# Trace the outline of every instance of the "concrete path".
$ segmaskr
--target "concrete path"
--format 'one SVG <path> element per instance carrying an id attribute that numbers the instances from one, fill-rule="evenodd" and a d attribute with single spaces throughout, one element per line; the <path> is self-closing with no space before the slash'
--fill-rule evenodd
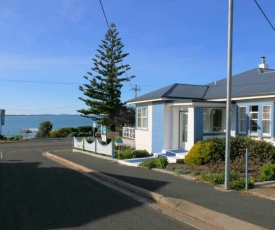
<path id="1" fill-rule="evenodd" d="M 97 158 L 89 155 L 68 151 L 60 151 L 56 152 L 51 152 L 55 155 L 70 161 L 87 169 L 92 171 L 88 172 L 107 178 L 117 184 L 124 185 L 139 193 L 143 193 L 144 196 L 149 195 L 155 201 L 173 208 L 178 211 L 192 216 L 203 221 L 208 222 L 217 227 L 228 229 L 274 229 L 275 223 L 275 202 L 270 199 L 265 199 L 251 194 L 258 194 L 266 190 L 270 197 L 275 196 L 274 187 L 267 187 L 263 185 L 252 190 L 252 193 L 248 192 L 225 191 L 221 188 L 216 188 L 206 183 L 188 180 L 185 178 L 166 173 L 162 171 L 149 170 L 138 167 L 129 167 L 118 164 L 116 160 L 109 159 L 109 160 Z"/>

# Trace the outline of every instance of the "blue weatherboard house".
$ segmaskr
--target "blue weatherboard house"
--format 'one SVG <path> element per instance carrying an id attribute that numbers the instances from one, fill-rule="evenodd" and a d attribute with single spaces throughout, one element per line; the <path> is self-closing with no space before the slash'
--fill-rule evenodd
<path id="1" fill-rule="evenodd" d="M 226 130 L 226 107 L 227 85 L 227 79 L 224 79 L 205 85 L 173 84 L 168 86 L 130 100 L 128 103 L 136 105 L 136 114 L 135 143 L 136 149 L 145 149 L 151 153 L 163 153 L 169 150 L 188 150 L 198 141 L 214 137 L 224 137 Z M 275 135 L 275 70 L 269 69 L 264 57 L 262 57 L 262 62 L 259 67 L 239 74 L 232 77 L 231 136 L 245 136 L 264 139 L 272 142 Z"/>

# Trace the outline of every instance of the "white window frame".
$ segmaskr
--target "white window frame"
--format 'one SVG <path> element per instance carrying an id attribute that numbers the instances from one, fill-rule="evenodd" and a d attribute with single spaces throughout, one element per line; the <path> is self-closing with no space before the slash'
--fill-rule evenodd
<path id="1" fill-rule="evenodd" d="M 204 133 L 220 133 L 225 132 L 225 112 L 226 112 L 224 108 L 204 108 L 204 112 L 203 118 L 204 122 L 203 127 Z M 214 127 L 214 116 L 215 111 L 220 112 L 221 112 L 221 120 L 219 121 L 221 124 L 221 126 L 219 127 Z"/>
<path id="2" fill-rule="evenodd" d="M 136 128 L 139 129 L 144 129 L 144 130 L 148 129 L 148 107 L 146 106 L 139 106 L 141 107 L 137 107 L 136 112 Z"/>
<path id="3" fill-rule="evenodd" d="M 247 128 L 247 123 L 246 125 L 247 119 L 246 110 L 246 106 L 239 106 L 238 117 L 238 133 L 241 134 L 246 134 Z M 243 130 L 241 130 L 241 127 L 243 127 Z M 242 111 L 243 110 L 245 111 Z"/>
<path id="4" fill-rule="evenodd" d="M 250 133 L 248 134 L 253 135 L 257 135 L 258 137 L 258 133 L 259 119 L 259 105 L 252 105 L 250 106 L 249 107 L 249 127 Z M 257 131 L 256 132 L 252 131 L 251 126 L 251 122 L 252 122 L 256 123 L 257 127 Z M 257 107 L 258 108 L 257 111 L 253 111 L 253 109 L 252 111 L 253 107 Z"/>
<path id="5" fill-rule="evenodd" d="M 135 128 L 131 127 L 123 127 L 122 137 L 123 136 L 125 138 L 131 138 L 135 139 Z"/>
<path id="6" fill-rule="evenodd" d="M 270 136 L 271 134 L 271 106 L 269 105 L 263 105 L 262 108 L 262 132 L 263 136 Z M 269 132 L 264 132 L 264 127 L 263 123 L 265 122 L 268 122 Z M 267 111 L 266 112 L 264 108 L 266 108 L 265 107 L 270 109 Z"/>

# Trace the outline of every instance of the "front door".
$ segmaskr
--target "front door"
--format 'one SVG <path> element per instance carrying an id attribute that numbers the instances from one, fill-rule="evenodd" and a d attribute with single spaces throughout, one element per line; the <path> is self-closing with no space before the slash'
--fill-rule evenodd
<path id="1" fill-rule="evenodd" d="M 179 145 L 181 149 L 185 149 L 186 147 L 186 146 L 188 139 L 187 140 L 188 136 L 188 112 L 180 112 L 180 130 L 179 135 L 180 133 L 179 141 Z"/>

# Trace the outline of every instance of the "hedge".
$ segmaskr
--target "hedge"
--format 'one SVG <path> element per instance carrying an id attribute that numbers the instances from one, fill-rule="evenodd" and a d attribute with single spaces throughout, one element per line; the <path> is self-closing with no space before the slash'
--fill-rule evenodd
<path id="1" fill-rule="evenodd" d="M 243 137 L 233 137 L 232 136 L 230 146 L 231 144 L 230 157 L 232 161 L 238 158 L 244 158 L 245 154 L 247 148 L 249 152 L 249 157 L 252 161 L 256 161 L 262 164 L 269 162 L 275 163 L 275 147 L 270 143 L 260 140 L 256 140 L 251 138 Z M 203 141 L 198 141 L 191 149 L 185 158 L 184 162 L 189 165 L 202 165 L 220 161 L 224 161 L 225 157 L 225 149 L 226 145 L 225 142 L 225 138 L 214 138 Z"/>

